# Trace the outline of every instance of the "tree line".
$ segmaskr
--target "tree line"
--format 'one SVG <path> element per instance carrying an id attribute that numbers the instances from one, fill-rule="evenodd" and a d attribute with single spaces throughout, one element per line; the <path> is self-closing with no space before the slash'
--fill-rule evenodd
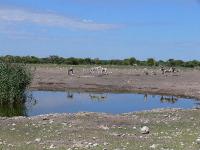
<path id="1" fill-rule="evenodd" d="M 171 59 L 165 61 L 161 60 L 158 60 L 158 61 L 152 58 L 142 61 L 140 60 L 135 59 L 137 58 L 131 57 L 126 59 L 120 60 L 121 59 L 102 60 L 97 58 L 93 59 L 89 58 L 73 58 L 75 57 L 66 58 L 60 57 L 55 55 L 43 58 L 39 58 L 34 56 L 15 56 L 7 55 L 5 56 L 0 56 L 0 61 L 3 62 L 19 63 L 32 64 L 57 64 L 76 65 L 121 65 L 148 66 L 166 66 L 185 67 L 189 67 L 191 68 L 196 67 L 200 67 L 200 61 L 196 60 L 188 61 L 179 60 Z"/>

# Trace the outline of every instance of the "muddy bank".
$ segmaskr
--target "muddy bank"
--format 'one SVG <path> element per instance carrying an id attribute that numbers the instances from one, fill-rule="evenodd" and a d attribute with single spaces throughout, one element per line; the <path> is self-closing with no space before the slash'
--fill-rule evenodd
<path id="1" fill-rule="evenodd" d="M 37 68 L 34 74 L 34 79 L 32 84 L 30 88 L 34 90 L 38 89 L 41 90 L 68 90 L 91 91 L 114 92 L 133 92 L 142 93 L 161 94 L 188 97 L 200 99 L 200 70 L 190 70 L 192 69 L 184 70 L 180 70 L 180 72 L 163 75 L 161 73 L 158 69 L 148 69 L 149 75 L 144 74 L 144 69 L 138 68 L 137 69 L 131 68 L 109 68 L 108 71 L 110 72 L 109 75 L 101 76 L 93 75 L 89 74 L 89 69 L 82 67 L 75 67 L 75 75 L 71 76 L 67 75 L 67 68 L 51 67 L 37 67 Z M 155 74 L 151 74 L 152 71 Z"/>

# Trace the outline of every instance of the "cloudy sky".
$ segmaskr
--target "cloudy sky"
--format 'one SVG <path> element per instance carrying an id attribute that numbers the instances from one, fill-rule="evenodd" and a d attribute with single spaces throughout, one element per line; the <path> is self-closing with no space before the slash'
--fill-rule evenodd
<path id="1" fill-rule="evenodd" d="M 156 59 L 167 59 L 171 58 L 188 60 L 200 58 L 200 1 L 196 0 L 0 0 L 0 55 L 33 55 L 43 57 L 51 55 L 57 55 L 65 57 L 86 57 L 106 59 L 117 58 L 121 59 L 129 57 L 135 57 L 139 59 L 144 59 L 152 57 Z"/>

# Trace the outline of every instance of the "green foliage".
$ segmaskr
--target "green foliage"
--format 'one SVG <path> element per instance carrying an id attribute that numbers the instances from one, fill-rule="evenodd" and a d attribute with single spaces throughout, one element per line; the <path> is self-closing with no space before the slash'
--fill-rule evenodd
<path id="1" fill-rule="evenodd" d="M 157 61 L 155 59 L 151 58 L 150 58 L 146 60 L 137 60 L 136 58 L 132 57 L 126 59 L 120 60 L 121 59 L 102 60 L 98 58 L 93 59 L 89 58 L 73 58 L 75 57 L 66 58 L 60 57 L 55 55 L 44 58 L 38 58 L 34 56 L 23 56 L 23 57 L 7 55 L 8 56 L 4 56 L 0 57 L 0 61 L 5 62 L 17 63 L 40 64 L 57 64 L 76 65 L 127 65 L 134 66 L 132 65 L 145 66 L 168 66 L 173 67 L 171 66 L 188 67 L 192 68 L 195 67 L 200 67 L 200 61 L 196 60 L 190 61 L 186 61 L 180 60 L 170 59 L 166 61 L 161 60 Z"/>
<path id="2" fill-rule="evenodd" d="M 27 87 L 31 82 L 32 76 L 30 70 L 27 69 L 25 65 L 19 64 L 15 64 L 7 62 L 5 63 L 0 63 L 0 101 L 1 105 L 6 104 L 6 105 L 8 104 L 11 106 L 15 104 L 23 104 L 25 101 L 25 91 Z"/>
<path id="3" fill-rule="evenodd" d="M 148 58 L 150 59 L 147 59 L 147 65 L 150 66 L 155 66 L 156 65 L 156 61 L 152 58 Z"/>

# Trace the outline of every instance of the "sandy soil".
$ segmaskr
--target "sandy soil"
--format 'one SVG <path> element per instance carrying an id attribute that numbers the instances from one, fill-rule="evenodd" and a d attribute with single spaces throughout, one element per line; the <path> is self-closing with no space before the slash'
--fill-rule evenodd
<path id="1" fill-rule="evenodd" d="M 174 73 L 169 73 L 164 75 L 160 72 L 158 68 L 156 69 L 147 69 L 149 75 L 145 75 L 146 69 L 139 68 L 112 68 L 108 68 L 109 75 L 100 76 L 96 75 L 91 75 L 88 68 L 82 67 L 75 67 L 75 75 L 71 76 L 67 75 L 67 67 L 41 67 L 37 67 L 34 74 L 34 79 L 30 89 L 51 90 L 65 90 L 70 89 L 88 91 L 95 91 L 118 92 L 116 91 L 123 92 L 137 92 L 157 94 L 162 94 L 179 96 L 190 97 L 200 99 L 200 70 L 194 70 L 188 69 L 180 70 L 180 72 Z M 152 71 L 155 72 L 156 76 L 152 74 Z"/>

